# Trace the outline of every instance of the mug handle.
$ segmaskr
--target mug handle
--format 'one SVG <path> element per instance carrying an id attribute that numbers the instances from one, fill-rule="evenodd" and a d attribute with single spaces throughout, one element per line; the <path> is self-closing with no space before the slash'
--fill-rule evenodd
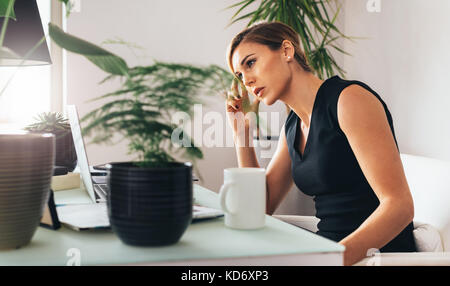
<path id="1" fill-rule="evenodd" d="M 222 185 L 219 192 L 219 197 L 220 203 L 222 210 L 226 213 L 235 213 L 228 209 L 226 202 L 226 198 L 229 191 L 232 186 L 234 186 L 234 184 L 232 183 L 226 183 Z"/>

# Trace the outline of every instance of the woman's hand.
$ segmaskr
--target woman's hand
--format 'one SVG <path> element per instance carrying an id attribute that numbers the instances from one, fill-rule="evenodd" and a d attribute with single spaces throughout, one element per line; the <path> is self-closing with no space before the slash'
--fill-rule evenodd
<path id="1" fill-rule="evenodd" d="M 229 123 L 233 131 L 235 136 L 242 137 L 246 134 L 252 134 L 253 128 L 257 125 L 257 132 L 259 131 L 258 124 L 258 115 L 259 105 L 260 101 L 256 99 L 251 103 L 249 98 L 247 89 L 242 85 L 238 79 L 234 78 L 231 86 L 231 90 L 225 94 L 226 100 L 225 106 Z M 241 93 L 239 90 L 239 84 L 241 88 Z"/>

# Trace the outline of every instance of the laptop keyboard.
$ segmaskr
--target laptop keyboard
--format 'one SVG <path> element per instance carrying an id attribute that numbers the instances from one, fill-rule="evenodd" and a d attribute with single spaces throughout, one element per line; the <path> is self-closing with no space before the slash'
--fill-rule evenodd
<path id="1" fill-rule="evenodd" d="M 107 194 L 107 188 L 108 190 L 107 184 L 95 184 L 93 185 L 95 193 L 98 195 L 101 200 L 106 200 Z"/>

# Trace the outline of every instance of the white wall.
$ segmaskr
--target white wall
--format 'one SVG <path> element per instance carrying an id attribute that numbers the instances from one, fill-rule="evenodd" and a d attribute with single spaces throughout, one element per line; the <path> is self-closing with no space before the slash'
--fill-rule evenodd
<path id="1" fill-rule="evenodd" d="M 421 0 L 380 0 L 381 6 L 380 12 L 369 13 L 366 8 L 367 0 L 346 0 L 344 8 L 345 12 L 345 33 L 350 36 L 368 37 L 354 42 L 346 42 L 344 48 L 354 56 L 344 58 L 344 66 L 348 73 L 347 78 L 362 80 L 371 86 L 387 103 L 392 114 L 397 138 L 401 152 L 427 156 L 442 159 L 450 160 L 450 118 L 447 113 L 450 106 L 449 86 L 450 74 L 448 68 L 450 64 L 450 19 L 447 15 L 450 11 L 450 1 L 446 0 L 425 1 Z"/>

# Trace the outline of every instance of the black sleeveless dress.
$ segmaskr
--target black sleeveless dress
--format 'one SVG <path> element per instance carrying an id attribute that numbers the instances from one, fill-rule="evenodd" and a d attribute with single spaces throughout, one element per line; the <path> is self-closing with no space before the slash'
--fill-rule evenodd
<path id="1" fill-rule="evenodd" d="M 381 101 L 384 107 L 389 124 L 396 143 L 391 114 L 380 96 L 364 83 L 357 81 L 348 81 L 335 76 L 323 82 L 317 93 L 313 107 L 309 132 L 303 156 L 298 149 L 300 137 L 300 119 L 292 110 L 288 116 L 285 123 L 286 138 L 292 163 L 292 174 L 294 182 L 301 191 L 307 195 L 314 196 L 316 215 L 320 220 L 317 234 L 338 242 L 354 231 L 372 214 L 379 204 L 379 200 L 367 181 L 360 167 L 345 135 L 339 126 L 337 116 L 337 106 L 339 95 L 344 88 L 352 84 L 357 84 L 368 90 Z M 413 234 L 413 223 L 411 222 L 400 234 L 379 251 L 384 252 L 412 252 L 416 250 Z"/>

